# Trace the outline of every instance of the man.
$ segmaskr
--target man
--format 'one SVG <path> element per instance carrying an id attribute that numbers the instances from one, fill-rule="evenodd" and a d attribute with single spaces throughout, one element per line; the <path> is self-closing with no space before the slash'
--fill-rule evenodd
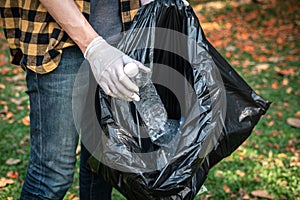
<path id="1" fill-rule="evenodd" d="M 72 91 L 76 74 L 85 57 L 89 62 L 96 80 L 105 93 L 113 97 L 129 100 L 138 100 L 138 88 L 123 72 L 124 60 L 124 54 L 103 39 L 121 32 L 128 28 L 133 17 L 140 5 L 139 0 L 105 0 L 101 1 L 91 0 L 91 11 L 90 22 L 87 20 L 90 8 L 89 0 L 50 0 L 26 0 L 21 1 L 9 0 L 1 0 L 1 17 L 3 22 L 5 34 L 9 43 L 11 52 L 11 60 L 13 64 L 21 65 L 26 71 L 26 79 L 30 101 L 30 143 L 31 147 L 30 156 L 27 172 L 20 199 L 32 200 L 37 199 L 62 199 L 72 183 L 76 160 L 75 152 L 78 142 L 78 135 L 76 131 L 72 115 Z M 83 146 L 81 158 L 80 181 L 80 199 L 111 199 L 111 186 L 104 181 L 101 176 L 91 172 L 86 162 L 90 154 Z M 138 66 L 143 67 L 140 63 L 136 62 Z M 133 59 L 128 62 L 135 62 Z"/>

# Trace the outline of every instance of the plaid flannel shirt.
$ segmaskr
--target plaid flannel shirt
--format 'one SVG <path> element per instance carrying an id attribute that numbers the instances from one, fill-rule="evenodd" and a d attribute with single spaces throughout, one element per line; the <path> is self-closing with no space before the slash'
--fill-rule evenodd
<path id="1" fill-rule="evenodd" d="M 23 66 L 41 74 L 47 73 L 55 69 L 58 65 L 60 61 L 63 48 L 69 47 L 75 45 L 75 44 L 58 24 L 53 19 L 39 0 L 0 0 L 0 12 L 6 38 L 9 44 L 11 56 L 11 63 L 14 64 Z M 134 16 L 137 12 L 140 6 L 139 0 L 119 0 L 120 2 L 121 17 L 124 31 L 129 28 Z M 88 20 L 90 6 L 90 0 L 74 0 L 80 10 Z"/>

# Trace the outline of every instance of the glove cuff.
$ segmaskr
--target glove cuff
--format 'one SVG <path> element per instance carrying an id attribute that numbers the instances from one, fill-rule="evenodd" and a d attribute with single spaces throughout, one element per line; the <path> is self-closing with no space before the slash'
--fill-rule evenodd
<path id="1" fill-rule="evenodd" d="M 97 36 L 99 37 L 94 38 L 89 44 L 86 49 L 84 53 L 84 58 L 87 59 L 87 57 L 90 55 L 88 55 L 91 50 L 91 49 L 101 43 L 105 42 L 105 41 L 101 36 Z"/>

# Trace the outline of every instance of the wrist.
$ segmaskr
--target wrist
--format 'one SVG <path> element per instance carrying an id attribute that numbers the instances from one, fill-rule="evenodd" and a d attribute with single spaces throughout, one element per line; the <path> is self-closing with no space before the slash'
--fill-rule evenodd
<path id="1" fill-rule="evenodd" d="M 83 53 L 85 53 L 87 48 L 92 41 L 99 36 L 92 27 L 88 24 L 80 28 L 81 31 L 72 37 L 71 37 L 76 44 L 78 45 L 82 52 Z"/>

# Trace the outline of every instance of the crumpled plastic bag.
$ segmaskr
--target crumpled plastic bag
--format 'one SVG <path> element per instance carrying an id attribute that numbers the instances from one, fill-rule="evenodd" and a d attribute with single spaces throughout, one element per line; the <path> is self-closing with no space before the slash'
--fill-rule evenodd
<path id="1" fill-rule="evenodd" d="M 203 184 L 211 168 L 230 154 L 245 141 L 260 118 L 267 110 L 270 103 L 257 95 L 206 39 L 197 17 L 190 6 L 185 7 L 181 0 L 158 0 L 140 8 L 129 31 L 124 36 L 117 47 L 133 58 L 143 63 L 152 69 L 152 80 L 168 113 L 168 118 L 180 124 L 172 131 L 171 139 L 163 146 L 153 144 L 147 135 L 147 128 L 141 119 L 132 102 L 111 98 L 105 94 L 98 88 L 95 99 L 96 111 L 98 119 L 104 135 L 99 143 L 90 160 L 90 165 L 127 198 L 132 200 L 171 199 L 193 199 Z"/>

